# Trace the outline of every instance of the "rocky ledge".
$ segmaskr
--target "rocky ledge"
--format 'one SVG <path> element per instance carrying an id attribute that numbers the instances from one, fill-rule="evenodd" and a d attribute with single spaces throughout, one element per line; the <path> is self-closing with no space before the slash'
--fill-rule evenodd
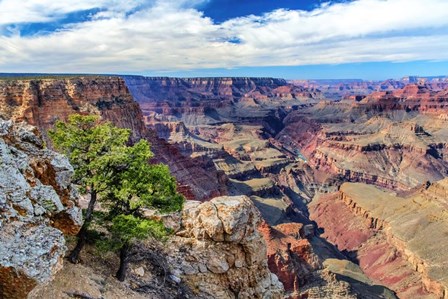
<path id="1" fill-rule="evenodd" d="M 62 266 L 62 259 L 66 249 L 63 234 L 76 234 L 80 228 L 82 221 L 81 211 L 75 203 L 76 189 L 69 183 L 74 170 L 66 158 L 61 155 L 46 149 L 35 128 L 26 124 L 0 120 L 0 298 L 24 298 L 36 285 L 50 281 L 54 275 Z"/>
<path id="2" fill-rule="evenodd" d="M 176 234 L 169 242 L 167 248 L 173 249 L 167 255 L 167 259 L 172 267 L 173 279 L 181 279 L 188 284 L 198 298 L 283 298 L 283 286 L 276 276 L 269 271 L 267 262 L 266 245 L 257 228 L 261 220 L 259 212 L 247 196 L 237 196 L 231 197 L 225 196 L 215 198 L 208 202 L 202 203 L 195 201 L 187 202 L 181 216 L 181 225 Z"/>

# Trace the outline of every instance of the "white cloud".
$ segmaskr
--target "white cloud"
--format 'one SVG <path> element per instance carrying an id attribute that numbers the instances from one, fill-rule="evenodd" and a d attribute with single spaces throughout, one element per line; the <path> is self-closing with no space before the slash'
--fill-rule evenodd
<path id="1" fill-rule="evenodd" d="M 194 8 L 208 0 L 163 0 L 152 1 L 84 0 L 74 3 L 67 1 L 32 1 L 0 0 L 0 24 L 16 25 L 25 22 L 47 22 L 71 12 L 95 8 L 102 10 L 86 22 L 68 25 L 53 33 L 44 35 L 24 36 L 13 34 L 0 37 L 0 70 L 5 71 L 67 72 L 89 72 L 156 71 L 207 68 L 228 68 L 242 66 L 301 65 L 306 64 L 383 61 L 448 60 L 448 0 L 362 0 L 346 3 L 324 5 L 312 12 L 279 10 L 260 16 L 250 16 L 234 19 L 218 25 Z M 39 9 L 43 4 L 47 10 Z M 238 39 L 238 43 L 230 42 Z"/>

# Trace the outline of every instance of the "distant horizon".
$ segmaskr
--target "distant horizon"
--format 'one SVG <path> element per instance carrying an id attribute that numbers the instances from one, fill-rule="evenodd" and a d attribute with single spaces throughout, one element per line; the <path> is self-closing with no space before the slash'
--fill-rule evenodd
<path id="1" fill-rule="evenodd" d="M 135 76 L 151 78 L 178 78 L 182 79 L 195 78 L 264 78 L 277 79 L 289 81 L 345 81 L 349 80 L 353 81 L 374 82 L 378 82 L 390 80 L 401 80 L 408 77 L 425 78 L 448 78 L 448 75 L 406 75 L 399 77 L 391 77 L 380 79 L 366 79 L 353 77 L 339 78 L 289 78 L 274 76 L 201 76 L 183 76 L 161 75 L 129 74 L 131 73 L 60 73 L 50 73 L 28 72 L 0 72 L 0 77 L 18 77 L 22 76 L 24 77 L 45 76 L 71 76 L 75 77 L 80 76 L 111 76 L 115 77 L 130 76 Z"/>

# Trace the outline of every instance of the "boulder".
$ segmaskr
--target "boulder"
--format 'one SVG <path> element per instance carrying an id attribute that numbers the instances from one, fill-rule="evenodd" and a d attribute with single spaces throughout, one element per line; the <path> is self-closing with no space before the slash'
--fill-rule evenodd
<path id="1" fill-rule="evenodd" d="M 173 249 L 166 256 L 172 268 L 171 272 L 182 279 L 196 294 L 200 298 L 283 298 L 283 286 L 276 276 L 269 271 L 267 263 L 266 245 L 257 228 L 261 220 L 259 212 L 247 196 L 225 196 L 216 198 L 204 203 L 196 202 L 188 202 L 182 213 L 181 227 L 174 237 L 170 239 L 167 248 Z"/>

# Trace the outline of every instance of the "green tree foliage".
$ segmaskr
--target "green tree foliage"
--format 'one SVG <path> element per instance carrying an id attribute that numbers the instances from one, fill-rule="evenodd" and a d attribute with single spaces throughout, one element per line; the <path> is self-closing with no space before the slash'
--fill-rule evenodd
<path id="1" fill-rule="evenodd" d="M 143 208 L 154 208 L 162 212 L 169 212 L 181 210 L 184 201 L 183 197 L 176 192 L 176 180 L 171 176 L 168 166 L 161 164 L 150 164 L 149 160 L 153 155 L 147 140 L 141 140 L 132 146 L 126 146 L 130 134 L 129 130 L 116 128 L 109 123 L 100 124 L 98 117 L 74 115 L 69 118 L 67 123 L 57 122 L 54 129 L 50 133 L 54 146 L 68 156 L 75 170 L 74 181 L 80 186 L 81 190 L 90 194 L 90 200 L 86 215 L 84 224 L 78 235 L 78 243 L 69 258 L 72 262 L 77 262 L 81 251 L 86 241 L 87 231 L 92 220 L 94 207 L 98 196 L 107 210 L 111 221 L 110 230 L 112 241 L 120 248 L 120 267 L 116 277 L 121 280 L 125 279 L 129 253 L 135 241 L 150 236 L 157 238 L 163 238 L 167 232 L 163 225 L 159 222 L 143 218 Z"/>
<path id="2" fill-rule="evenodd" d="M 79 255 L 86 242 L 87 232 L 92 220 L 93 211 L 97 200 L 106 190 L 110 181 L 111 171 L 107 169 L 108 165 L 104 163 L 104 159 L 114 153 L 119 153 L 125 149 L 130 134 L 130 130 L 117 128 L 109 123 L 100 124 L 99 116 L 93 116 L 71 115 L 67 122 L 56 121 L 55 128 L 48 133 L 52 140 L 54 147 L 61 152 L 67 155 L 74 168 L 74 174 L 73 179 L 75 184 L 79 186 L 81 192 L 90 194 L 90 198 L 88 207 L 86 211 L 84 223 L 78 235 L 78 241 L 76 246 L 72 251 L 68 259 L 75 264 L 79 261 Z"/>
<path id="3" fill-rule="evenodd" d="M 86 192 L 87 190 L 92 191 L 91 187 L 93 186 L 93 190 L 100 191 L 100 186 L 104 184 L 104 177 L 107 172 L 104 168 L 104 156 L 110 156 L 112 153 L 121 151 L 125 147 L 130 135 L 130 131 L 126 129 L 117 128 L 108 122 L 101 124 L 98 116 L 89 115 L 85 116 L 75 114 L 70 116 L 67 122 L 57 121 L 54 129 L 49 131 L 49 135 L 55 148 L 67 156 L 75 170 L 73 178 L 74 182 L 82 188 L 81 191 Z"/>
<path id="4" fill-rule="evenodd" d="M 159 222 L 143 218 L 143 208 L 154 208 L 162 212 L 171 212 L 181 210 L 184 198 L 176 192 L 176 181 L 171 175 L 167 166 L 162 164 L 148 164 L 148 160 L 152 155 L 149 145 L 144 139 L 132 146 L 126 148 L 118 154 L 103 156 L 103 162 L 113 173 L 108 184 L 109 188 L 104 198 L 104 206 L 108 207 L 112 224 L 110 230 L 113 242 L 120 245 L 120 267 L 117 273 L 117 278 L 122 281 L 125 279 L 127 267 L 129 260 L 129 254 L 135 240 L 151 236 L 155 238 L 163 238 L 167 232 L 163 225 Z"/>

